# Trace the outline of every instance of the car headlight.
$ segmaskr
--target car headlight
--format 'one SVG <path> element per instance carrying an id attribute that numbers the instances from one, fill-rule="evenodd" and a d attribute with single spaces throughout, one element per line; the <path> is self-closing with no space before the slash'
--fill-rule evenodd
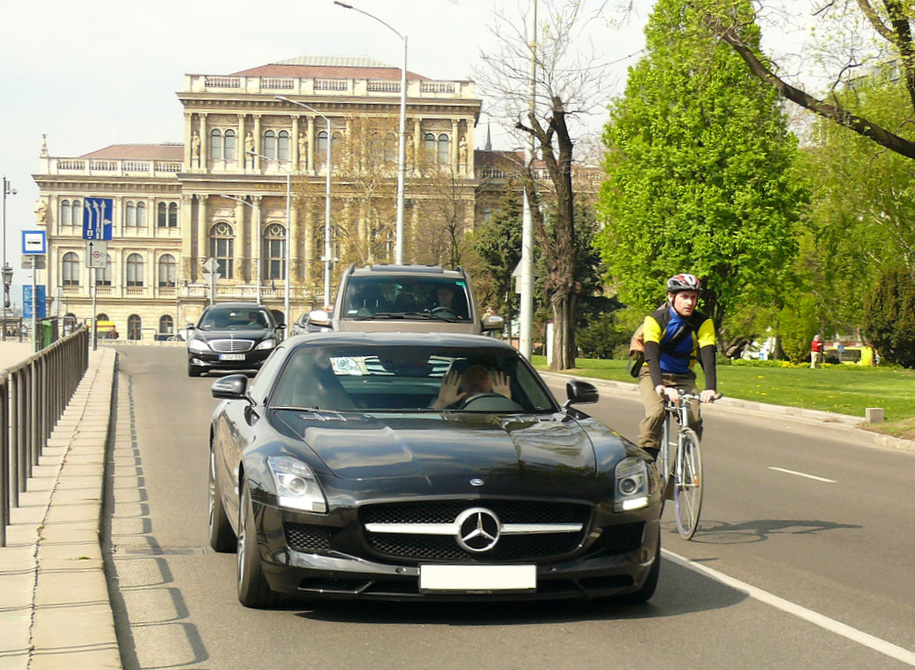
<path id="1" fill-rule="evenodd" d="M 274 456 L 267 459 L 267 463 L 273 477 L 276 487 L 278 505 L 282 507 L 320 513 L 325 513 L 327 509 L 326 499 L 311 469 L 299 460 L 288 456 Z"/>
<path id="2" fill-rule="evenodd" d="M 649 481 L 647 462 L 639 458 L 630 457 L 623 460 L 616 466 L 615 473 L 616 486 L 614 508 L 618 511 L 628 511 L 647 507 L 649 499 L 648 497 Z"/>
<path id="3" fill-rule="evenodd" d="M 188 350 L 192 352 L 199 353 L 206 353 L 210 351 L 210 349 L 206 342 L 195 338 L 188 341 Z"/>
<path id="4" fill-rule="evenodd" d="M 276 340 L 272 339 L 265 339 L 257 344 L 255 347 L 255 350 L 260 350 L 271 349 L 276 346 Z"/>

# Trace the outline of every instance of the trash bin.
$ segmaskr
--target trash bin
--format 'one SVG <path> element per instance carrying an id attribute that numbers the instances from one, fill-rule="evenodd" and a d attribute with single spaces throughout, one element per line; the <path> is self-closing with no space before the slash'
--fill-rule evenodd
<path id="1" fill-rule="evenodd" d="M 51 319 L 41 321 L 41 348 L 47 347 L 58 339 L 58 327 L 57 320 Z"/>

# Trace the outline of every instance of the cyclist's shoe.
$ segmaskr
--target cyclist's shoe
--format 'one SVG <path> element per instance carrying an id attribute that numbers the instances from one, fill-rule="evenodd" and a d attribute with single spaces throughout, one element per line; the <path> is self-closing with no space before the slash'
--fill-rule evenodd
<path id="1" fill-rule="evenodd" d="M 652 462 L 656 462 L 659 452 L 659 448 L 653 448 L 647 447 L 642 449 L 650 456 Z"/>
<path id="2" fill-rule="evenodd" d="M 664 491 L 663 500 L 673 500 L 674 498 L 675 479 L 673 476 L 669 476 L 666 487 Z"/>

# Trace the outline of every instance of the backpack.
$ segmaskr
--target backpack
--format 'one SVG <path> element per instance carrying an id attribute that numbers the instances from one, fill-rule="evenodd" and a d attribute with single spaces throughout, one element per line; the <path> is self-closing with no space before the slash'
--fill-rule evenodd
<path id="1" fill-rule="evenodd" d="M 629 361 L 628 372 L 634 378 L 638 378 L 645 360 L 644 353 L 643 322 L 637 329 L 631 338 L 629 347 L 630 363 Z M 677 331 L 664 346 L 664 350 L 672 348 L 691 335 L 693 329 L 691 323 L 687 322 Z"/>

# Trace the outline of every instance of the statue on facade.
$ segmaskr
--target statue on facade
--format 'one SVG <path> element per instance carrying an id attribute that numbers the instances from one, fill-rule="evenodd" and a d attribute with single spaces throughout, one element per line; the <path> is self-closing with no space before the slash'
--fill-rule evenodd
<path id="1" fill-rule="evenodd" d="M 308 139 L 306 133 L 300 133 L 298 141 L 299 155 L 299 165 L 301 169 L 307 166 Z"/>
<path id="2" fill-rule="evenodd" d="M 245 149 L 245 161 L 247 166 L 249 160 L 252 167 L 253 167 L 253 153 L 255 148 L 255 144 L 253 135 L 251 131 L 248 131 L 246 135 L 244 143 Z"/>
<path id="3" fill-rule="evenodd" d="M 48 216 L 47 212 L 48 208 L 46 202 L 40 198 L 36 202 L 35 214 L 37 226 L 43 226 L 47 225 Z"/>
<path id="4" fill-rule="evenodd" d="M 196 130 L 192 134 L 191 144 L 192 148 L 192 157 L 195 161 L 199 161 L 200 153 L 200 138 Z"/>
<path id="5" fill-rule="evenodd" d="M 459 142 L 459 165 L 462 170 L 466 169 L 467 163 L 467 143 L 466 136 L 461 135 Z"/>

